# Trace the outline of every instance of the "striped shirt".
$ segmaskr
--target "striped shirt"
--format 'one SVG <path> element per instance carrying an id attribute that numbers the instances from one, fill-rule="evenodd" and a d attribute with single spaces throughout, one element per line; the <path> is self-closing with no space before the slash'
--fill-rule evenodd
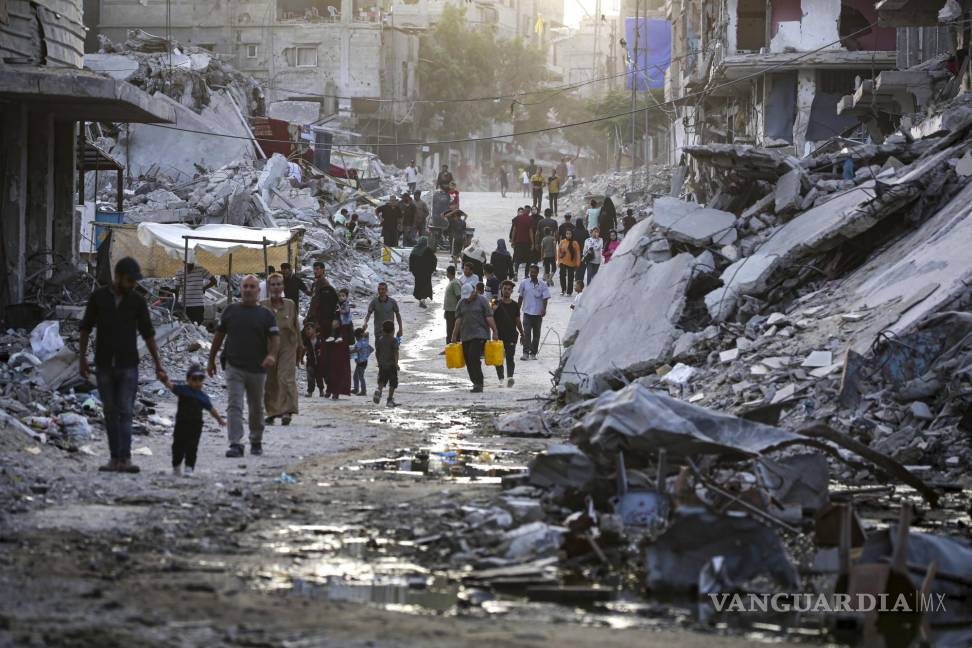
<path id="1" fill-rule="evenodd" d="M 205 306 L 204 290 L 211 276 L 209 272 L 204 268 L 197 266 L 186 275 L 183 302 L 186 307 Z M 180 269 L 176 274 L 177 284 L 178 288 L 182 291 L 184 270 Z"/>

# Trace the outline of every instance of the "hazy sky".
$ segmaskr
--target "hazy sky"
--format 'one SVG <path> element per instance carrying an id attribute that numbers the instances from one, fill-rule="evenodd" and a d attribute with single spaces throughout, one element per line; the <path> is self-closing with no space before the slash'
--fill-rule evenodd
<path id="1" fill-rule="evenodd" d="M 596 6 L 596 0 L 564 0 L 564 19 L 566 24 L 572 26 L 577 26 L 584 15 L 586 9 L 587 14 L 594 15 Z M 619 0 L 601 0 L 601 13 L 608 15 L 617 15 L 619 8 Z"/>

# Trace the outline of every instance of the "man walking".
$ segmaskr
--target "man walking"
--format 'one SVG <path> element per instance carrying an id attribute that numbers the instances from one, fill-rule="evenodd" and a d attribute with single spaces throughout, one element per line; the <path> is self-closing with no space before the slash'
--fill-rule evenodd
<path id="1" fill-rule="evenodd" d="M 388 321 L 397 320 L 397 336 L 401 337 L 403 333 L 403 327 L 402 320 L 397 302 L 388 295 L 388 285 L 384 282 L 380 282 L 377 287 L 378 295 L 370 302 L 363 326 L 363 330 L 367 332 L 369 319 L 374 315 L 377 330 L 381 330 L 382 323 Z"/>
<path id="2" fill-rule="evenodd" d="M 523 335 L 523 328 L 521 322 L 520 308 L 519 304 L 511 300 L 514 284 L 511 280 L 504 280 L 501 285 L 500 296 L 494 309 L 494 318 L 500 339 L 504 344 L 505 359 L 507 383 L 507 387 L 512 387 L 514 383 L 515 359 L 515 351 L 518 338 Z M 501 382 L 504 378 L 504 365 L 496 366 L 497 376 Z"/>
<path id="3" fill-rule="evenodd" d="M 419 237 L 427 236 L 427 226 L 429 214 L 429 206 L 422 200 L 420 191 L 413 192 L 413 202 L 415 206 L 413 224 Z"/>
<path id="4" fill-rule="evenodd" d="M 208 288 L 216 285 L 216 278 L 205 269 L 192 263 L 188 263 L 176 273 L 176 291 L 182 295 L 182 300 L 188 320 L 196 324 L 202 324 L 204 319 L 205 307 L 204 293 Z"/>
<path id="5" fill-rule="evenodd" d="M 532 195 L 533 199 L 532 206 L 537 209 L 542 208 L 543 191 L 546 181 L 542 172 L 542 168 L 537 167 L 535 172 L 531 176 Z"/>
<path id="6" fill-rule="evenodd" d="M 558 241 L 562 241 L 566 237 L 566 233 L 568 230 L 572 232 L 574 231 L 574 225 L 572 221 L 572 216 L 569 212 L 564 214 L 564 220 L 559 226 L 557 231 L 558 233 Z"/>
<path id="7" fill-rule="evenodd" d="M 455 326 L 456 312 L 461 295 L 462 284 L 456 277 L 456 270 L 455 266 L 451 265 L 447 267 L 446 273 L 448 280 L 444 297 L 444 315 L 446 322 L 447 333 L 446 338 L 446 345 L 453 341 L 452 335 Z"/>
<path id="8" fill-rule="evenodd" d="M 244 456 L 243 435 L 243 411 L 244 397 L 247 405 L 250 448 L 251 455 L 263 455 L 262 438 L 264 430 L 264 391 L 268 370 L 275 365 L 280 346 L 279 331 L 274 313 L 259 304 L 259 283 L 255 276 L 247 275 L 241 283 L 241 301 L 227 306 L 222 315 L 210 350 L 207 372 L 210 377 L 217 375 L 216 359 L 225 339 L 226 345 L 224 370 L 228 399 L 227 411 L 229 446 L 225 457 L 236 458 Z"/>
<path id="9" fill-rule="evenodd" d="M 416 207 L 409 192 L 403 193 L 400 205 L 401 214 L 403 247 L 414 245 L 416 238 L 414 224 L 416 216 Z"/>
<path id="10" fill-rule="evenodd" d="M 405 170 L 405 177 L 409 193 L 415 193 L 418 178 L 418 174 L 414 160 L 410 160 Z"/>
<path id="11" fill-rule="evenodd" d="M 436 186 L 443 191 L 448 191 L 454 180 L 452 173 L 448 169 L 448 165 L 442 164 L 440 173 L 437 175 Z"/>
<path id="12" fill-rule="evenodd" d="M 534 246 L 535 233 L 533 220 L 526 208 L 518 208 L 517 216 L 513 219 L 509 236 L 510 243 L 513 247 L 513 268 L 514 278 L 518 273 L 519 264 L 529 264 L 532 250 Z M 527 276 L 526 270 L 523 278 Z"/>
<path id="13" fill-rule="evenodd" d="M 524 332 L 523 339 L 523 355 L 520 360 L 536 360 L 540 339 L 541 326 L 550 295 L 549 288 L 545 282 L 539 280 L 539 267 L 535 264 L 531 264 L 529 268 L 529 278 L 522 280 L 518 289 L 519 295 L 518 302 L 521 308 Z"/>
<path id="14" fill-rule="evenodd" d="M 98 329 L 95 356 L 96 381 L 103 406 L 104 419 L 110 452 L 110 461 L 98 469 L 104 472 L 139 473 L 139 467 L 131 463 L 131 443 L 134 402 L 138 386 L 138 372 L 139 358 L 136 333 L 142 336 L 155 364 L 157 377 L 163 384 L 169 380 L 161 362 L 146 301 L 133 291 L 137 281 L 142 278 L 138 263 L 129 256 L 118 261 L 114 269 L 114 279 L 112 285 L 97 288 L 90 294 L 80 326 L 79 353 L 79 374 L 87 381 L 90 375 L 87 353 L 91 330 Z"/>
<path id="15" fill-rule="evenodd" d="M 504 166 L 500 165 L 498 172 L 501 197 L 505 198 L 508 187 L 508 180 L 509 182 L 508 174 Z"/>
<path id="16" fill-rule="evenodd" d="M 552 210 L 553 216 L 557 217 L 558 203 L 561 179 L 556 172 L 548 178 L 547 185 L 548 191 L 549 209 Z"/>
<path id="17" fill-rule="evenodd" d="M 386 247 L 395 247 L 398 243 L 400 235 L 402 219 L 402 212 L 396 196 L 392 195 L 387 203 L 376 208 L 375 212 L 382 227 L 382 234 L 383 242 Z"/>
<path id="18" fill-rule="evenodd" d="M 299 298 L 300 293 L 310 296 L 312 294 L 304 282 L 298 275 L 294 273 L 290 263 L 285 262 L 281 264 L 281 271 L 284 281 L 284 297 L 291 300 L 299 307 Z"/>
<path id="19" fill-rule="evenodd" d="M 492 310 L 487 300 L 477 292 L 475 286 L 468 284 L 462 286 L 461 299 L 456 311 L 456 320 L 452 338 L 461 340 L 467 372 L 473 385 L 471 393 L 482 393 L 484 379 L 481 361 L 485 342 L 490 339 L 499 339 Z"/>

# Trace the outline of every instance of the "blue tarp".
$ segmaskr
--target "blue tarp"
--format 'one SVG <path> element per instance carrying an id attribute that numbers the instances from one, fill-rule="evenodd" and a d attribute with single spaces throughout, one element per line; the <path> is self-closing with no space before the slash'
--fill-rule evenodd
<path id="1" fill-rule="evenodd" d="M 630 90 L 637 75 L 637 91 L 645 91 L 649 88 L 664 88 L 664 75 L 671 62 L 672 39 L 670 22 L 666 20 L 628 17 L 625 21 L 625 39 L 627 44 L 629 65 L 626 80 L 626 87 Z M 639 27 L 637 42 L 637 62 L 635 60 L 636 21 Z"/>

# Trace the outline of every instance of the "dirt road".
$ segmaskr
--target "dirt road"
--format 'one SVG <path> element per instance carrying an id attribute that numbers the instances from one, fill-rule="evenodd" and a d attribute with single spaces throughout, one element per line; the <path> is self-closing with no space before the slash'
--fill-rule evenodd
<path id="1" fill-rule="evenodd" d="M 515 388 L 501 387 L 490 368 L 484 394 L 470 394 L 465 371 L 447 371 L 440 353 L 444 342 L 441 271 L 434 307 L 422 310 L 410 295 L 397 295 L 405 321 L 401 386 L 396 410 L 356 396 L 336 402 L 304 397 L 292 425 L 268 428 L 263 457 L 224 458 L 225 432 L 207 422 L 196 475 L 190 479 L 169 475 L 169 433 L 135 437 L 133 445 L 141 475 L 106 475 L 95 470 L 108 454 L 101 437 L 90 443 L 91 454 L 38 446 L 8 430 L 0 434 L 0 544 L 0 645 L 77 646 L 267 646 L 644 645 L 718 646 L 743 645 L 743 640 L 675 629 L 660 630 L 653 614 L 619 609 L 591 613 L 502 599 L 476 603 L 448 572 L 428 570 L 433 560 L 417 543 L 429 521 L 499 489 L 495 478 L 454 477 L 447 464 L 419 471 L 401 457 L 482 447 L 483 461 L 513 469 L 546 444 L 542 441 L 497 437 L 489 425 L 497 413 L 527 408 L 548 394 L 570 303 L 555 290 L 544 326 L 549 331 L 536 361 L 518 362 Z M 462 197 L 478 237 L 488 251 L 505 235 L 519 199 L 468 193 Z M 208 386 L 221 410 L 226 408 L 219 378 Z M 172 398 L 162 397 L 161 411 L 172 413 Z M 376 367 L 368 371 L 369 390 L 375 386 Z M 668 608 L 666 627 L 678 627 Z"/>

